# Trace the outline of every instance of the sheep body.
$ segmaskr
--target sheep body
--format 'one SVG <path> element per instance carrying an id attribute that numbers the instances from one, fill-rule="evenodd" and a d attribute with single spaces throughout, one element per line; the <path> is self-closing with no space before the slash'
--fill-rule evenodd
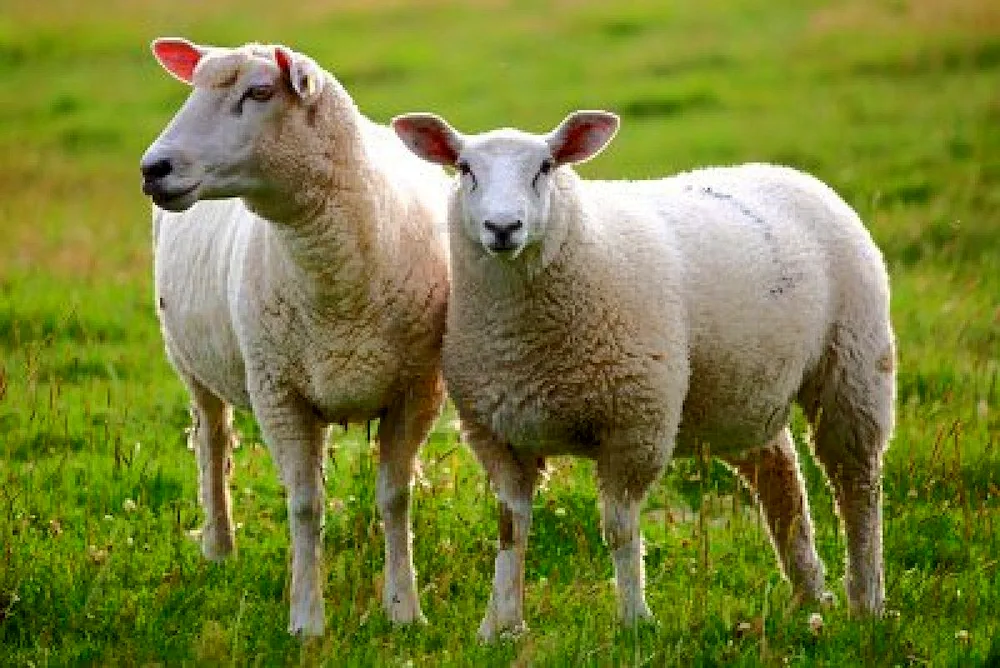
<path id="1" fill-rule="evenodd" d="M 359 422 L 378 418 L 385 399 L 437 364 L 447 287 L 442 227 L 429 234 L 425 229 L 384 231 L 378 241 L 365 250 L 343 227 L 362 211 L 342 212 L 347 220 L 307 240 L 297 231 L 275 229 L 274 223 L 252 212 L 240 198 L 201 201 L 185 212 L 174 212 L 154 207 L 156 297 L 164 337 L 170 360 L 231 405 L 251 409 L 251 396 L 264 389 L 248 387 L 246 366 L 255 361 L 270 374 L 294 380 L 296 391 L 315 406 L 330 423 Z M 380 168 L 398 172 L 379 183 L 381 203 L 380 219 L 364 220 L 374 234 L 378 226 L 418 227 L 430 221 L 437 227 L 443 219 L 441 176 L 397 145 L 395 155 L 382 146 L 378 157 Z M 309 251 L 328 267 L 306 267 L 290 254 L 290 246 L 301 243 L 315 244 Z M 404 164 L 431 178 L 422 181 L 399 167 Z M 380 145 L 386 128 L 370 127 Z M 430 254 L 408 256 L 417 249 Z"/>
<path id="2" fill-rule="evenodd" d="M 549 455 L 572 454 L 596 459 L 606 537 L 615 560 L 621 618 L 628 623 L 651 615 L 644 599 L 638 505 L 671 456 L 708 452 L 729 462 L 756 491 L 784 571 L 803 598 L 823 599 L 823 568 L 815 549 L 804 487 L 787 425 L 791 402 L 800 402 L 813 426 L 816 455 L 830 477 L 847 530 L 849 559 L 848 595 L 853 609 L 876 613 L 882 606 L 880 471 L 882 456 L 892 425 L 894 343 L 888 316 L 888 281 L 881 255 L 854 211 L 823 183 L 796 170 L 762 164 L 706 169 L 652 181 L 584 181 L 568 168 L 550 170 L 545 164 L 579 161 L 558 157 L 587 145 L 587 124 L 612 126 L 608 117 L 580 111 L 543 140 L 511 129 L 464 138 L 436 117 L 418 114 L 393 121 L 413 151 L 442 163 L 453 159 L 466 177 L 454 188 L 450 214 L 452 288 L 443 354 L 444 374 L 471 446 L 487 472 L 501 501 L 501 537 L 493 596 L 480 632 L 487 638 L 522 625 L 523 556 L 537 466 Z M 509 241 L 522 233 L 524 244 Z"/>
<path id="3" fill-rule="evenodd" d="M 323 516 L 323 450 L 329 424 L 380 419 L 378 500 L 385 520 L 386 554 L 384 601 L 389 618 L 402 623 L 421 619 L 410 552 L 409 493 L 418 446 L 426 436 L 444 401 L 439 359 L 449 281 L 443 223 L 446 176 L 408 154 L 389 130 L 362 117 L 344 88 L 308 58 L 279 47 L 248 46 L 233 50 L 198 47 L 179 40 L 164 40 L 153 45 L 164 67 L 195 86 L 195 92 L 143 159 L 144 189 L 154 198 L 154 257 L 157 308 L 168 356 L 190 391 L 195 428 L 190 438 L 199 460 L 201 502 L 206 514 L 202 545 L 207 558 L 223 558 L 235 548 L 227 480 L 233 444 L 232 406 L 252 408 L 287 490 L 292 539 L 291 631 L 319 635 L 324 627 L 320 557 Z"/>
<path id="4" fill-rule="evenodd" d="M 568 197 L 553 207 L 570 225 L 560 254 L 538 275 L 522 275 L 522 268 L 484 260 L 459 229 L 453 228 L 454 296 L 445 343 L 445 368 L 451 392 L 514 446 L 537 450 L 542 454 L 567 454 L 577 447 L 572 429 L 585 415 L 644 422 L 650 406 L 629 406 L 637 378 L 653 392 L 652 403 L 661 404 L 660 393 L 677 391 L 686 403 L 677 438 L 678 453 L 690 454 L 695 441 L 711 443 L 715 453 L 757 447 L 779 431 L 805 375 L 822 357 L 843 300 L 867 313 L 883 315 L 889 287 L 879 254 L 857 216 L 822 183 L 790 169 L 759 164 L 740 167 L 708 169 L 651 182 L 581 182 L 562 172 L 555 191 Z M 572 192 L 586 199 L 586 213 L 575 209 Z M 481 308 L 488 298 L 493 308 Z"/>

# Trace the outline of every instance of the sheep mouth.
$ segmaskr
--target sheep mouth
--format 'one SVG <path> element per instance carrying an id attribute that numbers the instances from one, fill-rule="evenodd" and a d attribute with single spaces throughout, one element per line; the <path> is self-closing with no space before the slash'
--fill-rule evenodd
<path id="1" fill-rule="evenodd" d="M 172 210 L 182 210 L 187 208 L 193 204 L 193 201 L 185 203 L 191 194 L 195 192 L 200 185 L 199 181 L 190 186 L 185 188 L 172 190 L 165 188 L 155 181 L 147 180 L 143 182 L 142 190 L 144 194 L 150 197 L 154 204 L 161 208 Z"/>
<path id="2" fill-rule="evenodd" d="M 495 241 L 487 244 L 487 250 L 492 254 L 500 256 L 511 257 L 516 256 L 520 250 L 521 245 L 512 241 L 506 240 L 504 241 Z"/>

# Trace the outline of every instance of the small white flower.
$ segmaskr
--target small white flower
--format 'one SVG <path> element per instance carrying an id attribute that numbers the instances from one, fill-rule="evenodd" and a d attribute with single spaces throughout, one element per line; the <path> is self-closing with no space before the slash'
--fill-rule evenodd
<path id="1" fill-rule="evenodd" d="M 566 509 L 563 507 L 558 507 L 554 510 L 554 514 L 558 517 L 565 517 L 567 513 Z"/>
<path id="2" fill-rule="evenodd" d="M 123 502 L 122 509 L 127 513 L 131 513 L 137 511 L 137 504 L 134 500 L 130 498 L 126 498 Z"/>
<path id="3" fill-rule="evenodd" d="M 808 617 L 808 625 L 813 634 L 817 635 L 822 631 L 824 623 L 822 616 L 818 613 L 814 612 Z"/>
<path id="4" fill-rule="evenodd" d="M 107 521 L 113 521 L 114 517 L 110 514 L 105 514 L 104 516 L 104 520 Z"/>

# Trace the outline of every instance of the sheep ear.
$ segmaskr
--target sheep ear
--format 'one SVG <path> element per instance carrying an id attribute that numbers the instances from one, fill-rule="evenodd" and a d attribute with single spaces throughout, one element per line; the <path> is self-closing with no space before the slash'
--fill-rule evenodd
<path id="1" fill-rule="evenodd" d="M 611 112 L 601 111 L 576 111 L 567 116 L 558 127 L 545 138 L 558 165 L 583 162 L 600 153 L 616 134 L 619 126 L 619 117 Z"/>
<path id="2" fill-rule="evenodd" d="M 418 156 L 428 161 L 449 166 L 455 166 L 463 144 L 462 136 L 440 117 L 429 113 L 410 113 L 393 118 L 391 124 L 395 132 L 408 148 Z"/>
<path id="3" fill-rule="evenodd" d="M 158 38 L 151 43 L 151 49 L 154 55 L 163 68 L 173 76 L 184 83 L 191 84 L 193 73 L 197 65 L 207 50 L 181 38 Z"/>
<path id="4" fill-rule="evenodd" d="M 320 67 L 311 58 L 295 52 L 283 46 L 275 46 L 274 53 L 276 62 L 283 75 L 287 78 L 293 90 L 305 102 L 313 102 L 321 92 L 325 78 Z"/>

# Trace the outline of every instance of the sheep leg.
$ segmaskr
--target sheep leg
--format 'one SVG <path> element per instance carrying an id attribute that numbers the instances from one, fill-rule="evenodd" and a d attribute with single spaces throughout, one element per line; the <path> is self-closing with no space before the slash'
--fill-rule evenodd
<path id="1" fill-rule="evenodd" d="M 645 580 L 642 539 L 639 524 L 640 507 L 641 501 L 628 496 L 610 493 L 603 489 L 601 494 L 604 536 L 607 544 L 612 553 L 614 561 L 619 617 L 623 625 L 630 626 L 641 620 L 653 620 L 653 615 L 647 605 L 644 594 Z"/>
<path id="2" fill-rule="evenodd" d="M 817 456 L 831 481 L 839 514 L 843 524 L 847 542 L 848 570 L 845 584 L 851 612 L 865 614 L 880 614 L 884 605 L 884 584 L 882 534 L 881 454 L 870 453 L 866 456 L 845 452 L 844 444 L 848 442 L 850 451 L 856 449 L 859 442 L 850 430 L 831 425 L 830 417 L 821 417 L 815 431 L 815 439 Z"/>
<path id="3" fill-rule="evenodd" d="M 324 605 L 322 593 L 322 535 L 324 515 L 323 449 L 327 428 L 310 408 L 299 401 L 276 405 L 262 405 L 255 402 L 255 414 L 286 488 L 292 555 L 291 598 L 289 633 L 317 636 L 324 634 Z"/>
<path id="4" fill-rule="evenodd" d="M 232 451 L 238 439 L 232 427 L 233 409 L 192 378 L 185 378 L 192 398 L 191 412 L 194 423 L 189 435 L 189 445 L 196 451 L 199 473 L 199 498 L 206 518 L 201 534 L 201 543 L 204 556 L 209 560 L 218 561 L 232 554 L 235 548 L 235 539 L 228 479 L 232 470 Z"/>
<path id="5" fill-rule="evenodd" d="M 523 608 L 525 575 L 524 566 L 528 535 L 531 523 L 530 492 L 527 496 L 529 509 L 527 513 L 515 511 L 502 501 L 500 502 L 498 551 L 495 563 L 493 587 L 485 616 L 479 628 L 479 637 L 486 642 L 494 641 L 501 633 L 508 632 L 517 635 L 526 631 Z"/>
<path id="6" fill-rule="evenodd" d="M 842 328 L 838 333 L 814 377 L 809 380 L 800 393 L 800 401 L 812 426 L 815 453 L 831 482 L 847 542 L 848 570 L 845 584 L 851 612 L 864 614 L 880 614 L 884 606 L 884 576 L 882 534 L 882 458 L 892 429 L 894 393 L 894 347 L 888 330 L 872 332 L 861 340 L 849 337 Z"/>
<path id="7" fill-rule="evenodd" d="M 390 406 L 381 421 L 378 434 L 380 449 L 380 459 L 377 486 L 377 497 L 385 528 L 385 563 L 383 603 L 387 615 L 393 623 L 427 622 L 420 608 L 412 556 L 412 538 L 410 514 L 411 490 L 418 449 L 430 430 L 439 411 L 442 394 L 441 384 L 435 380 L 433 391 L 410 395 L 408 400 L 400 401 Z"/>
<path id="8" fill-rule="evenodd" d="M 520 462 L 509 448 L 492 439 L 484 446 L 483 440 L 470 435 L 470 439 L 491 480 L 500 502 L 498 552 L 496 557 L 492 592 L 485 615 L 479 629 L 479 638 L 490 643 L 504 632 L 519 634 L 525 632 L 524 611 L 525 556 L 532 517 L 532 497 L 541 461 L 534 460 L 529 464 Z"/>
<path id="9" fill-rule="evenodd" d="M 812 524 L 809 512 L 806 492 L 790 432 L 786 427 L 762 449 L 739 456 L 725 456 L 726 461 L 735 468 L 746 484 L 755 494 L 766 520 L 770 537 L 784 574 L 791 582 L 800 600 L 817 601 L 824 599 L 824 568 L 816 550 Z"/>

